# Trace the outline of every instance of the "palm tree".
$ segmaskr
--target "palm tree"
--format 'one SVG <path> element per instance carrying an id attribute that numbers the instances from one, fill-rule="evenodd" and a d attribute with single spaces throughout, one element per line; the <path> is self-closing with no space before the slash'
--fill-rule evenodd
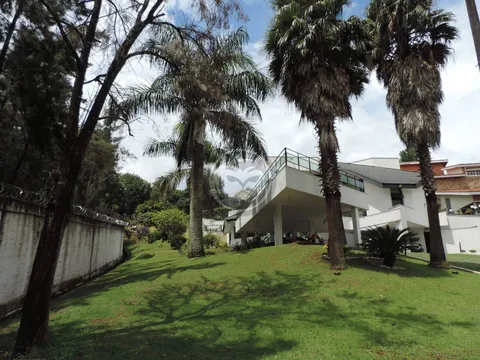
<path id="1" fill-rule="evenodd" d="M 439 222 L 437 199 L 435 191 L 434 175 L 431 165 L 430 148 L 437 148 L 440 143 L 440 119 L 439 106 L 443 101 L 443 96 L 440 69 L 445 66 L 452 53 L 451 44 L 458 36 L 458 30 L 451 25 L 455 15 L 440 9 L 433 9 L 433 1 L 421 0 L 372 0 L 368 9 L 368 17 L 371 22 L 371 30 L 375 45 L 372 54 L 372 65 L 376 68 L 378 80 L 387 88 L 386 102 L 394 116 L 396 128 L 400 138 L 407 148 L 415 148 L 419 160 L 423 187 L 426 199 L 431 241 L 430 262 L 431 266 L 443 266 L 446 259 Z"/>
<path id="2" fill-rule="evenodd" d="M 205 164 L 203 174 L 203 206 L 204 210 L 212 211 L 219 206 L 217 199 L 227 197 L 223 190 L 224 186 L 223 179 L 214 171 L 222 165 L 227 165 L 230 167 L 238 167 L 238 160 L 241 156 L 237 149 L 225 149 L 220 146 L 216 146 L 211 142 L 205 139 L 204 146 L 204 160 Z M 181 140 L 184 129 L 183 123 L 178 123 L 174 129 L 173 135 L 169 138 L 163 141 L 153 138 L 149 138 L 145 144 L 144 151 L 144 156 L 157 157 L 163 155 L 170 156 L 177 159 L 179 150 L 181 147 Z M 183 181 L 190 185 L 191 163 L 192 154 L 187 154 L 183 160 L 181 166 L 169 172 L 157 179 L 160 193 L 168 194 L 176 190 Z"/>
<path id="3" fill-rule="evenodd" d="M 269 79 L 259 71 L 253 60 L 245 53 L 243 47 L 249 39 L 245 29 L 241 28 L 222 37 L 209 37 L 201 40 L 198 47 L 177 41 L 173 41 L 161 50 L 172 66 L 167 67 L 159 77 L 149 86 L 134 89 L 130 97 L 123 102 L 122 107 L 123 111 L 128 114 L 144 112 L 157 113 L 174 113 L 179 115 L 184 130 L 180 139 L 176 160 L 179 168 L 187 159 L 191 163 L 190 180 L 190 219 L 188 256 L 194 257 L 204 256 L 202 220 L 203 178 L 205 158 L 205 143 L 206 131 L 209 130 L 221 139 L 226 149 L 235 149 L 244 159 L 248 156 L 267 159 L 267 153 L 261 136 L 250 119 L 261 119 L 260 109 L 257 102 L 265 100 L 272 90 Z"/>
<path id="4" fill-rule="evenodd" d="M 363 21 L 356 17 L 342 19 L 342 9 L 350 4 L 350 0 L 274 0 L 273 4 L 276 14 L 268 30 L 265 48 L 271 58 L 269 69 L 275 83 L 279 85 L 284 96 L 301 111 L 301 119 L 313 123 L 317 134 L 320 157 L 321 176 L 327 211 L 330 259 L 332 268 L 345 269 L 345 258 L 343 249 L 346 239 L 343 225 L 341 207 L 340 178 L 337 157 L 339 146 L 335 129 L 335 121 L 351 118 L 352 114 L 350 100 L 351 96 L 360 96 L 368 79 L 368 71 L 365 67 L 368 38 Z"/>

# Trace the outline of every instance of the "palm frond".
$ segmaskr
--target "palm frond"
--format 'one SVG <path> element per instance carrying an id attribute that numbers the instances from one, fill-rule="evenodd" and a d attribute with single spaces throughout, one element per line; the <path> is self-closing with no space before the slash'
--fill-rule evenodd
<path id="1" fill-rule="evenodd" d="M 265 145 L 262 136 L 252 123 L 240 116 L 234 112 L 226 111 L 213 111 L 211 114 L 209 123 L 213 130 L 220 135 L 224 142 L 226 148 L 237 151 L 245 161 L 247 157 L 255 160 L 260 158 L 266 161 L 268 157 Z"/>
<path id="2" fill-rule="evenodd" d="M 166 195 L 176 190 L 182 181 L 187 181 L 190 174 L 190 168 L 184 168 L 182 169 L 176 169 L 167 173 L 163 176 L 157 179 L 158 189 L 161 193 Z"/>
<path id="3" fill-rule="evenodd" d="M 122 112 L 131 116 L 137 115 L 143 113 L 158 114 L 173 113 L 177 113 L 181 111 L 183 107 L 184 100 L 179 93 L 175 91 L 175 83 L 172 74 L 167 74 L 159 77 L 149 86 L 144 85 L 130 88 L 122 101 L 118 105 Z"/>
<path id="4" fill-rule="evenodd" d="M 176 157 L 176 153 L 178 148 L 178 144 L 176 139 L 172 138 L 165 141 L 161 141 L 157 139 L 151 137 L 147 139 L 147 140 L 144 146 L 143 156 L 156 157 L 163 155 L 169 156 Z"/>
<path id="5" fill-rule="evenodd" d="M 408 146 L 413 146 L 418 143 L 424 143 L 433 148 L 440 145 L 440 114 L 438 108 L 443 101 L 443 96 L 440 69 L 445 66 L 452 53 L 451 43 L 458 38 L 458 31 L 453 25 L 454 15 L 441 9 L 433 9 L 433 1 L 405 0 L 372 0 L 368 9 L 369 27 L 374 46 L 371 52 L 371 64 L 376 70 L 378 78 L 387 89 L 387 104 L 394 115 L 397 131 L 402 141 Z"/>

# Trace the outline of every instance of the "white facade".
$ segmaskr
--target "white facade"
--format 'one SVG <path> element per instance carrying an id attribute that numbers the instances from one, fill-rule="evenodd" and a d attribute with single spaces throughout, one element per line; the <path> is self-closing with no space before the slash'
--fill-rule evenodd
<path id="1" fill-rule="evenodd" d="M 229 223 L 230 243 L 240 242 L 242 233 L 253 232 L 273 233 L 276 245 L 281 245 L 284 232 L 309 232 L 328 238 L 325 203 L 319 181 L 318 160 L 301 155 L 295 157 L 289 149 L 275 160 L 270 159 L 270 168 L 252 191 L 254 195 L 248 208 L 238 213 Z M 399 170 L 399 160 L 391 158 L 372 158 L 353 163 L 356 167 L 348 166 L 346 174 L 357 179 L 363 168 L 365 176 L 361 180 L 362 188 L 353 188 L 343 182 L 341 186 L 341 200 L 348 245 L 360 245 L 360 231 L 371 227 L 388 225 L 399 228 L 409 227 L 418 234 L 425 250 L 429 247 L 425 242 L 425 233 L 429 231 L 425 197 L 421 187 L 418 174 Z M 474 249 L 480 252 L 480 216 L 448 216 L 443 211 L 439 215 L 446 253 L 458 253 L 462 250 Z M 452 207 L 461 207 L 472 199 L 451 197 Z M 400 204 L 395 194 L 403 196 Z M 382 171 L 385 175 L 383 184 L 379 181 L 382 177 Z M 396 171 L 385 171 L 385 167 Z"/>
<path id="2" fill-rule="evenodd" d="M 379 167 L 395 169 L 400 169 L 400 163 L 398 158 L 375 157 L 374 157 L 353 162 L 353 164 L 366 165 Z"/>

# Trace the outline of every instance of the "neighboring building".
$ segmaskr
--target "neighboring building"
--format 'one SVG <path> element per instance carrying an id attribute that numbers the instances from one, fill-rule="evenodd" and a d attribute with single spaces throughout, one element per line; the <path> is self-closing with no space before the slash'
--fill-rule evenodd
<path id="1" fill-rule="evenodd" d="M 249 206 L 244 210 L 230 212 L 225 222 L 224 230 L 229 236 L 229 243 L 233 244 L 250 233 L 271 233 L 276 245 L 283 244 L 283 233 L 302 232 L 315 233 L 328 238 L 325 203 L 322 193 L 318 170 L 319 166 L 318 158 L 305 156 L 286 148 L 277 158 L 270 158 L 270 166 L 248 196 Z M 398 158 L 372 158 L 350 163 L 339 163 L 341 171 L 341 201 L 348 244 L 353 247 L 361 243 L 360 231 L 373 226 L 383 226 L 388 224 L 393 227 L 404 228 L 409 227 L 418 234 L 425 249 L 429 250 L 429 229 L 425 198 L 421 185 L 420 175 L 412 171 L 402 170 Z M 479 223 L 466 232 L 463 224 L 458 230 L 449 223 L 461 224 L 465 219 L 450 219 L 445 212 L 439 212 L 440 222 L 447 252 L 460 252 L 460 248 L 480 250 L 480 217 L 471 217 Z"/>
<path id="2" fill-rule="evenodd" d="M 440 211 L 446 211 L 451 214 L 454 213 L 471 213 L 479 210 L 480 200 L 480 163 L 462 164 L 447 166 L 449 160 L 437 160 L 432 162 L 432 166 L 434 170 L 435 180 L 439 202 Z M 420 171 L 419 162 L 410 162 L 408 163 L 401 163 L 400 166 L 403 170 L 418 172 Z"/>
<path id="3" fill-rule="evenodd" d="M 443 170 L 447 164 L 449 160 L 435 160 L 431 162 L 431 163 L 433 170 L 435 176 L 439 176 L 444 174 Z M 403 162 L 399 163 L 400 167 L 400 169 L 408 171 L 417 172 L 421 171 L 420 170 L 419 162 L 418 161 L 414 161 L 412 162 Z"/>
<path id="4" fill-rule="evenodd" d="M 202 218 L 202 224 L 205 231 L 210 232 L 223 233 L 224 229 L 223 230 L 224 223 L 225 222 L 221 220 L 209 219 Z"/>

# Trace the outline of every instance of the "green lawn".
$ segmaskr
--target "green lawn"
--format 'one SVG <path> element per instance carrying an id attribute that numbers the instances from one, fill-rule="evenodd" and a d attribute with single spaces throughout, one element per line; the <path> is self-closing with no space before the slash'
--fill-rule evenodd
<path id="1" fill-rule="evenodd" d="M 468 254 L 447 254 L 447 259 L 450 264 L 476 271 L 480 271 L 480 255 Z M 428 260 L 429 260 L 429 253 L 413 253 L 410 255 Z"/>
<path id="2" fill-rule="evenodd" d="M 107 360 L 120 359 L 240 359 L 244 360 L 261 359 L 437 359 L 480 359 L 480 276 L 462 272 L 455 276 L 452 271 L 430 269 L 422 261 L 410 259 L 397 261 L 406 270 L 393 272 L 365 265 L 362 259 L 350 261 L 350 268 L 336 276 L 321 259 L 322 247 L 289 245 L 259 249 L 244 253 L 219 253 L 197 260 L 185 259 L 163 245 L 143 245 L 130 260 L 104 276 L 54 301 L 51 317 L 52 342 L 50 346 L 30 356 L 37 359 Z M 0 354 L 12 347 L 18 318 L 1 325 L 0 336 Z"/>

